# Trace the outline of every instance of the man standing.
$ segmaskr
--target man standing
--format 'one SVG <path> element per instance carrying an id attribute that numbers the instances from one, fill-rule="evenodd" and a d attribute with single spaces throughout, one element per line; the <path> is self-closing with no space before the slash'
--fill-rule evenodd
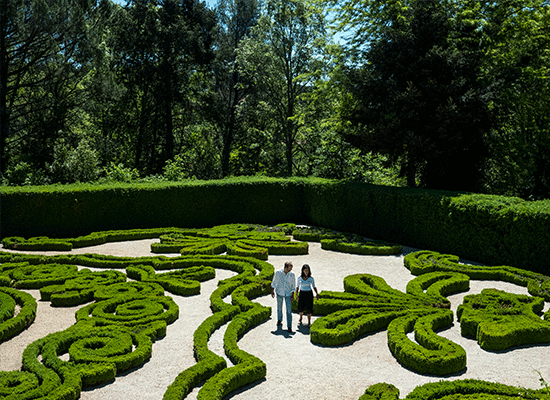
<path id="1" fill-rule="evenodd" d="M 293 264 L 290 262 L 285 262 L 284 268 L 275 272 L 272 282 L 272 290 L 271 294 L 273 298 L 277 293 L 277 326 L 281 326 L 283 317 L 282 304 L 284 299 L 286 307 L 286 315 L 288 330 L 288 332 L 292 332 L 292 317 L 291 302 L 293 301 L 296 284 L 295 274 L 292 272 Z"/>

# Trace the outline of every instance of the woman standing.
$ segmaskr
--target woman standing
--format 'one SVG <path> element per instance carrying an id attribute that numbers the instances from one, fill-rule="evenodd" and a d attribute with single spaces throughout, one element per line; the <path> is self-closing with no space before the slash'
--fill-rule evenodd
<path id="1" fill-rule="evenodd" d="M 301 274 L 297 282 L 296 292 L 299 297 L 298 301 L 299 323 L 301 326 L 302 322 L 303 313 L 306 312 L 308 319 L 308 326 L 312 325 L 311 324 L 311 316 L 313 309 L 313 289 L 316 294 L 316 299 L 319 299 L 319 295 L 316 287 L 314 279 L 311 274 L 311 270 L 308 264 L 304 264 L 301 270 Z"/>

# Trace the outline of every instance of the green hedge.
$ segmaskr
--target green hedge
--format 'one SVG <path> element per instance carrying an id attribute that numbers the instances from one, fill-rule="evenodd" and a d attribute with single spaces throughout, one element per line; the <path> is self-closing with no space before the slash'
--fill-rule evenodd
<path id="1" fill-rule="evenodd" d="M 323 249 L 347 253 L 365 255 L 391 255 L 400 254 L 402 251 L 402 246 L 381 241 L 351 241 L 344 239 L 321 239 L 321 246 Z"/>
<path id="2" fill-rule="evenodd" d="M 463 303 L 457 308 L 457 317 L 461 325 L 461 335 L 477 340 L 481 348 L 492 351 L 501 351 L 517 346 L 550 343 L 550 321 L 546 321 L 550 316 L 550 312 L 545 315 L 545 321 L 538 316 L 544 306 L 544 302 L 542 298 L 523 295 L 517 295 L 494 289 L 485 289 L 479 294 L 465 296 Z"/>
<path id="3" fill-rule="evenodd" d="M 31 325 L 35 318 L 37 309 L 37 303 L 33 296 L 25 292 L 10 288 L 4 287 L 0 287 L 0 343 L 4 342 L 17 335 Z M 15 309 L 16 305 L 21 307 L 17 315 L 15 315 Z"/>
<path id="4" fill-rule="evenodd" d="M 79 276 L 66 281 L 60 285 L 53 285 L 42 287 L 40 289 L 41 300 L 50 301 L 53 307 L 71 307 L 93 301 L 95 293 L 99 289 L 109 285 L 126 281 L 126 275 L 119 271 L 108 270 L 104 271 L 92 272 L 86 268 L 79 271 Z"/>
<path id="5" fill-rule="evenodd" d="M 0 192 L 1 211 L 0 216 L 2 223 L 0 237 L 17 236 L 29 237 L 41 235 L 57 238 L 87 235 L 91 232 L 124 229 L 170 227 L 174 226 L 198 228 L 243 221 L 271 225 L 286 221 L 307 222 L 302 200 L 304 188 L 303 181 L 268 178 L 234 178 L 220 181 L 189 181 L 181 183 L 152 183 L 128 184 L 122 183 L 98 185 L 86 184 L 33 187 L 1 187 Z"/>
<path id="6" fill-rule="evenodd" d="M 441 381 L 418 386 L 403 399 L 406 400 L 436 400 L 440 399 L 451 400 L 511 400 L 520 398 L 527 399 L 531 399 L 546 400 L 550 399 L 550 394 L 547 389 L 534 390 L 491 382 L 469 379 L 464 380 Z M 367 388 L 364 395 L 359 398 L 359 400 L 399 400 L 399 391 L 395 386 L 385 383 L 378 383 Z"/>
<path id="7" fill-rule="evenodd" d="M 472 279 L 479 280 L 495 280 L 507 282 L 522 286 L 527 288 L 530 294 L 544 298 L 546 301 L 550 301 L 550 277 L 539 273 L 507 266 L 491 266 L 464 264 L 459 262 L 459 257 L 454 255 L 444 254 L 426 250 L 414 252 L 405 256 L 404 261 L 404 265 L 415 275 L 420 275 L 436 271 L 458 272 L 467 275 Z"/>
<path id="8" fill-rule="evenodd" d="M 352 232 L 374 239 L 379 239 L 419 248 L 427 248 L 441 252 L 456 254 L 463 258 L 494 265 L 505 264 L 548 274 L 548 261 L 550 254 L 550 200 L 531 202 L 509 197 L 416 189 L 378 186 L 349 182 L 327 181 L 316 181 L 307 186 L 305 202 L 310 223 L 315 225 L 346 232 Z"/>
<path id="9" fill-rule="evenodd" d="M 449 301 L 444 296 L 469 289 L 469 279 L 466 275 L 450 272 L 431 272 L 414 279 L 407 285 L 407 293 L 400 292 L 387 284 L 383 278 L 368 274 L 359 274 L 347 276 L 344 280 L 345 293 L 329 292 L 320 292 L 320 301 L 314 302 L 314 312 L 327 315 L 316 320 L 311 326 L 310 337 L 312 343 L 329 346 L 343 345 L 359 338 L 365 334 L 387 329 L 388 345 L 394 355 L 405 367 L 422 374 L 445 376 L 459 372 L 466 367 L 466 352 L 461 346 L 436 334 L 437 330 L 451 326 L 453 319 Z M 406 334 L 414 331 L 416 341 L 412 341 Z"/>
<path id="10" fill-rule="evenodd" d="M 46 235 L 52 238 L 74 237 L 92 232 L 125 229 L 171 227 L 205 227 L 234 222 L 247 222 L 271 225 L 286 221 L 319 226 L 344 232 L 352 232 L 373 239 L 384 240 L 419 248 L 427 248 L 494 265 L 504 264 L 545 273 L 548 269 L 550 255 L 550 200 L 530 202 L 508 197 L 380 186 L 358 183 L 316 179 L 285 179 L 250 177 L 213 181 L 192 181 L 177 183 L 45 186 L 37 187 L 0 187 L 1 217 L 0 237 L 31 237 Z"/>

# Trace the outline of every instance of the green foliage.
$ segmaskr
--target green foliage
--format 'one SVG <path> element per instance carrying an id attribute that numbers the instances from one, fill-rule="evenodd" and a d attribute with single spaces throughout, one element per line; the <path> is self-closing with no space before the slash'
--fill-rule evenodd
<path id="1" fill-rule="evenodd" d="M 405 400 L 446 399 L 467 400 L 465 399 L 494 400 L 510 400 L 520 398 L 545 400 L 549 398 L 547 393 L 542 390 L 532 390 L 496 383 L 478 380 L 467 379 L 465 380 L 449 380 L 430 383 L 418 386 L 403 399 Z M 399 400 L 399 390 L 391 384 L 379 383 L 369 387 L 359 400 Z"/>
<path id="2" fill-rule="evenodd" d="M 420 275 L 436 271 L 440 271 L 459 272 L 477 280 L 498 280 L 512 283 L 520 286 L 527 287 L 528 291 L 534 296 L 539 296 L 550 302 L 550 277 L 545 275 L 507 266 L 482 266 L 460 263 L 458 257 L 453 255 L 446 255 L 431 251 L 419 251 L 406 255 L 404 259 L 404 265 L 415 275 Z"/>
<path id="3" fill-rule="evenodd" d="M 360 239 L 356 240 L 338 239 L 324 239 L 320 241 L 322 249 L 347 253 L 367 255 L 385 255 L 400 254 L 402 250 L 402 246 L 381 241 L 362 240 Z"/>
<path id="4" fill-rule="evenodd" d="M 203 266 L 191 267 L 171 272 L 157 274 L 152 267 L 145 265 L 138 265 L 136 266 L 130 266 L 126 268 L 127 275 L 131 278 L 142 282 L 155 283 L 161 286 L 167 291 L 177 295 L 186 296 L 195 295 L 200 293 L 200 283 L 215 278 L 215 273 L 213 268 Z"/>
<path id="5" fill-rule="evenodd" d="M 453 314 L 449 309 L 450 303 L 443 297 L 457 291 L 463 291 L 469 289 L 469 280 L 465 275 L 432 273 L 409 282 L 406 294 L 392 288 L 380 277 L 364 274 L 347 276 L 344 281 L 345 294 L 321 292 L 319 302 L 314 305 L 314 313 L 322 312 L 327 315 L 316 320 L 311 327 L 311 342 L 331 346 L 340 345 L 355 340 L 365 334 L 387 328 L 388 334 L 388 345 L 395 357 L 408 368 L 422 374 L 444 376 L 458 372 L 466 367 L 466 353 L 462 347 L 436 334 L 436 331 L 452 324 Z M 414 330 L 416 343 L 406 335 Z"/>
<path id="6" fill-rule="evenodd" d="M 461 332 L 463 336 L 476 339 L 482 349 L 494 351 L 501 351 L 517 346 L 527 344 L 550 343 L 550 322 L 541 320 L 537 315 L 544 308 L 544 299 L 523 295 L 516 295 L 493 289 L 484 289 L 480 295 L 469 295 L 464 298 L 464 303 L 457 309 L 457 317 L 461 324 Z"/>
<path id="7" fill-rule="evenodd" d="M 131 182 L 139 179 L 140 175 L 138 170 L 125 167 L 122 163 L 117 164 L 113 162 L 110 162 L 108 167 L 104 167 L 105 178 L 107 181 L 122 182 Z"/>
<path id="8" fill-rule="evenodd" d="M 66 280 L 62 285 L 54 285 L 42 287 L 40 289 L 41 300 L 51 301 L 52 306 L 65 307 L 70 307 L 90 302 L 97 298 L 96 291 L 107 286 L 126 281 L 126 275 L 118 271 L 109 271 L 91 272 L 85 269 L 79 271 L 79 277 Z"/>
<path id="9" fill-rule="evenodd" d="M 33 296 L 25 292 L 10 288 L 0 287 L 0 343 L 4 342 L 17 335 L 31 325 L 35 318 L 37 307 L 37 303 Z M 20 307 L 16 316 L 15 311 L 16 305 Z"/>
<path id="10" fill-rule="evenodd" d="M 358 68 L 350 69 L 345 85 L 352 97 L 342 107 L 343 118 L 350 121 L 357 130 L 345 132 L 345 139 L 363 151 L 386 155 L 395 164 L 400 166 L 409 186 L 416 186 L 417 175 L 424 186 L 432 188 L 460 190 L 473 190 L 479 179 L 479 171 L 486 154 L 485 136 L 489 128 L 488 89 L 481 87 L 478 82 L 483 73 L 481 66 L 479 46 L 476 42 L 476 26 L 454 18 L 453 2 L 429 1 L 408 1 L 396 7 L 388 6 L 384 21 L 379 22 L 380 35 L 369 42 L 367 51 Z M 456 44 L 452 39 L 456 34 L 464 41 Z"/>
<path id="11" fill-rule="evenodd" d="M 65 183 L 84 182 L 91 182 L 96 180 L 99 175 L 99 157 L 96 150 L 87 139 L 82 139 L 76 148 L 71 147 L 66 144 L 64 140 L 59 140 L 54 149 L 54 160 L 49 168 L 51 173 L 56 181 Z"/>

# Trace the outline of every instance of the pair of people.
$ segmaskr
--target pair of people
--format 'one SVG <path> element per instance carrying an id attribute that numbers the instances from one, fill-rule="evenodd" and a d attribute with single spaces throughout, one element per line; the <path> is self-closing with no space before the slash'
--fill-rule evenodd
<path id="1" fill-rule="evenodd" d="M 295 275 L 292 271 L 294 265 L 290 262 L 286 262 L 283 269 L 276 271 L 271 285 L 272 289 L 271 294 L 273 298 L 277 294 L 277 326 L 282 326 L 283 314 L 282 304 L 284 300 L 286 308 L 286 312 L 287 328 L 288 332 L 292 332 L 292 316 L 291 303 L 294 299 L 295 292 L 298 296 L 298 311 L 300 316 L 299 323 L 301 326 L 304 312 L 308 315 L 308 327 L 311 323 L 311 316 L 313 309 L 313 290 L 318 300 L 319 297 L 318 292 L 308 264 L 303 265 L 297 284 Z"/>

